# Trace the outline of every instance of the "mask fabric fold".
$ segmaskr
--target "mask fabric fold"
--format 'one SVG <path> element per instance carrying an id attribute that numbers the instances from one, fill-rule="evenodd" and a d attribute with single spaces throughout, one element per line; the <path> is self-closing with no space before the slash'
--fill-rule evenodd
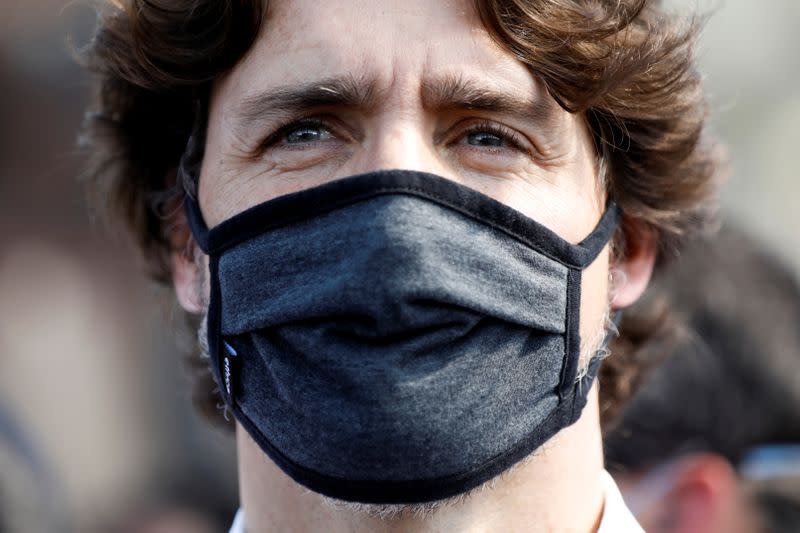
<path id="1" fill-rule="evenodd" d="M 211 295 L 208 312 L 208 337 L 212 371 L 228 407 L 258 445 L 291 478 L 310 489 L 338 499 L 371 503 L 418 503 L 450 497 L 468 491 L 509 468 L 579 417 L 600 364 L 594 359 L 578 380 L 581 272 L 598 256 L 618 225 L 620 211 L 611 203 L 594 231 L 581 244 L 573 245 L 523 214 L 472 189 L 432 174 L 400 170 L 374 172 L 341 179 L 262 203 L 208 230 L 196 201 L 187 197 L 187 213 L 194 238 L 209 258 Z"/>

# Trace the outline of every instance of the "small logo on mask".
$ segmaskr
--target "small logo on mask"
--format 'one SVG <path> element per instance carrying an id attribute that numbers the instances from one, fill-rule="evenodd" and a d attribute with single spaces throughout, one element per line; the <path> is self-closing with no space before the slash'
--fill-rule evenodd
<path id="1" fill-rule="evenodd" d="M 232 397 L 232 359 L 238 356 L 237 352 L 228 342 L 224 341 L 223 342 L 227 354 L 224 358 L 223 365 L 223 377 L 226 390 L 229 397 Z"/>

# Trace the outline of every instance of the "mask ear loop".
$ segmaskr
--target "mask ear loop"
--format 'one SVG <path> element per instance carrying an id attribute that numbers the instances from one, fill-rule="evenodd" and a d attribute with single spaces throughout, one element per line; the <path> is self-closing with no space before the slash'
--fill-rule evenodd
<path id="1" fill-rule="evenodd" d="M 207 128 L 207 90 L 203 90 L 196 95 L 194 101 L 194 124 L 178 166 L 177 175 L 185 194 L 184 202 L 187 219 L 192 234 L 199 247 L 208 255 L 208 239 L 209 229 L 203 218 L 198 199 L 199 180 L 204 156 Z"/>
<path id="2" fill-rule="evenodd" d="M 199 179 L 204 155 L 207 129 L 208 99 L 208 88 L 198 90 L 194 100 L 194 124 L 185 149 L 180 159 L 177 171 L 178 178 L 185 192 L 184 207 L 189 227 L 194 240 L 203 252 L 209 256 L 210 299 L 207 315 L 207 343 L 211 360 L 210 365 L 218 390 L 224 401 L 221 406 L 225 419 L 229 420 L 228 411 L 233 402 L 231 382 L 232 368 L 228 353 L 224 358 L 220 357 L 220 323 L 218 270 L 219 256 L 211 253 L 209 238 L 210 231 L 203 217 L 198 198 Z"/>
<path id="3" fill-rule="evenodd" d="M 208 122 L 208 111 L 209 89 L 205 87 L 194 90 L 193 99 L 193 115 L 192 128 L 188 137 L 186 146 L 180 160 L 178 170 L 178 176 L 187 195 L 194 197 L 196 196 L 202 162 L 204 156 Z"/>
<path id="4" fill-rule="evenodd" d="M 613 200 L 609 199 L 606 205 L 606 209 L 597 225 L 588 237 L 577 245 L 579 265 L 568 266 L 567 279 L 565 340 L 565 359 L 562 367 L 561 380 L 558 390 L 559 400 L 564 401 L 575 396 L 581 396 L 583 392 L 583 382 L 587 380 L 591 381 L 597 375 L 600 359 L 594 355 L 585 369 L 580 369 L 580 309 L 582 273 L 598 256 L 612 238 L 620 223 L 622 212 Z M 603 347 L 605 348 L 610 339 L 606 338 Z M 614 320 L 620 320 L 616 314 Z"/>

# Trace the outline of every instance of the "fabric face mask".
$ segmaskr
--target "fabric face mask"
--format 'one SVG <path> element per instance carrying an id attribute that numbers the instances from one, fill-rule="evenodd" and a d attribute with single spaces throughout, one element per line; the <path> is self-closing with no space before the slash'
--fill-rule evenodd
<path id="1" fill-rule="evenodd" d="M 187 199 L 187 212 L 194 237 L 210 259 L 211 292 L 207 326 L 212 370 L 230 410 L 268 456 L 291 478 L 312 490 L 339 499 L 371 503 L 416 503 L 445 498 L 470 490 L 507 469 L 579 417 L 600 362 L 593 359 L 586 374 L 578 379 L 581 272 L 594 260 L 611 237 L 620 217 L 617 207 L 609 207 L 594 232 L 575 246 L 517 211 L 482 194 L 444 178 L 415 171 L 380 171 L 347 178 L 270 200 L 208 230 L 195 199 Z"/>

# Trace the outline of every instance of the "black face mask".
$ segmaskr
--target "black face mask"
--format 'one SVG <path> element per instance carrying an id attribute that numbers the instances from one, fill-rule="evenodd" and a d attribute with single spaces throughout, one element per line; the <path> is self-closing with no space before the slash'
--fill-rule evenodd
<path id="1" fill-rule="evenodd" d="M 211 294 L 208 315 L 208 337 L 213 373 L 233 414 L 269 457 L 297 483 L 334 498 L 371 503 L 407 503 L 431 501 L 466 492 L 504 471 L 579 418 L 600 363 L 595 359 L 578 379 L 581 273 L 599 254 L 617 227 L 620 210 L 610 205 L 596 229 L 581 243 L 575 246 L 517 211 L 482 194 L 444 178 L 414 171 L 380 171 L 347 178 L 264 202 L 208 230 L 195 199 L 186 204 L 194 239 L 210 258 Z"/>

